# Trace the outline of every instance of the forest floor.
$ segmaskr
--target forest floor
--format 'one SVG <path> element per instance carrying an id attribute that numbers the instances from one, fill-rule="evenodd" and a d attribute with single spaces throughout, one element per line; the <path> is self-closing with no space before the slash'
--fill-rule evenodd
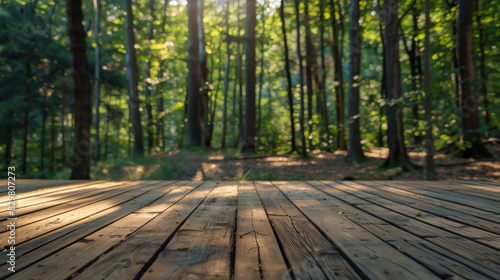
<path id="1" fill-rule="evenodd" d="M 372 148 L 364 154 L 371 160 L 363 163 L 350 164 L 345 162 L 346 152 L 340 151 L 329 153 L 314 150 L 307 159 L 293 154 L 283 155 L 270 154 L 242 155 L 235 150 L 206 150 L 196 151 L 182 150 L 160 153 L 153 156 L 137 159 L 128 159 L 101 163 L 93 169 L 93 179 L 130 180 L 338 180 L 345 179 L 368 180 L 390 179 L 395 180 L 418 180 L 423 178 L 423 168 L 407 172 L 403 172 L 400 168 L 383 171 L 378 169 L 388 154 L 388 148 Z M 440 179 L 459 180 L 479 180 L 500 181 L 500 139 L 488 142 L 487 147 L 495 157 L 491 159 L 479 160 L 454 158 L 450 156 L 451 150 L 437 151 L 436 158 L 437 172 Z M 409 148 L 409 154 L 413 162 L 419 166 L 423 166 L 425 153 L 422 149 Z"/>

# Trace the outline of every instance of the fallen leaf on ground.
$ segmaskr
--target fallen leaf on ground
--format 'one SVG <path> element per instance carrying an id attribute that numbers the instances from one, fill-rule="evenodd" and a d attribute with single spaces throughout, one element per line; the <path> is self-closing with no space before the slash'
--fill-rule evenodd
<path id="1" fill-rule="evenodd" d="M 181 250 L 187 250 L 190 248 L 188 247 L 179 247 L 176 249 Z"/>
<path id="2" fill-rule="evenodd" d="M 419 212 L 415 215 L 418 216 L 422 216 L 422 214 L 423 213 Z"/>
<path id="3" fill-rule="evenodd" d="M 405 251 L 406 250 L 402 249 L 398 246 L 398 251 L 404 253 Z"/>

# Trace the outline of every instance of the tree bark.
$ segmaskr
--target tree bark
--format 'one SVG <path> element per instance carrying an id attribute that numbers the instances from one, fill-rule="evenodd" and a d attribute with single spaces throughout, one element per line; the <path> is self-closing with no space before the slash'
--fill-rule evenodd
<path id="1" fill-rule="evenodd" d="M 307 155 L 307 150 L 305 137 L 304 116 L 304 87 L 303 74 L 304 76 L 303 67 L 303 58 L 301 53 L 300 34 L 300 14 L 299 10 L 300 0 L 295 0 L 296 23 L 297 43 L 296 41 L 297 47 L 297 54 L 299 61 L 299 75 L 300 97 L 300 110 L 299 117 L 300 131 L 301 147 L 302 145 L 301 154 L 305 158 Z"/>
<path id="2" fill-rule="evenodd" d="M 344 100 L 343 73 L 342 67 L 342 63 L 339 51 L 339 38 L 337 22 L 335 14 L 335 9 L 334 0 L 330 0 L 331 13 L 331 17 L 333 33 L 332 55 L 333 55 L 335 75 L 335 83 L 336 107 L 336 111 L 338 131 L 337 136 L 337 148 L 340 150 L 346 150 L 345 132 L 344 123 L 345 123 Z"/>
<path id="3" fill-rule="evenodd" d="M 314 93 L 313 84 L 313 71 L 316 66 L 314 52 L 314 46 L 312 42 L 312 37 L 311 28 L 309 22 L 310 21 L 309 14 L 309 0 L 304 0 L 305 19 L 304 23 L 305 29 L 306 65 L 306 74 L 307 96 L 307 114 L 309 151 L 313 149 L 312 144 L 312 134 L 313 130 L 312 117 L 313 106 L 312 102 Z"/>
<path id="4" fill-rule="evenodd" d="M 95 105 L 94 124 L 95 133 L 94 137 L 94 153 L 93 157 L 96 162 L 100 160 L 100 113 L 99 109 L 100 105 L 100 69 L 101 65 L 100 58 L 100 43 L 99 38 L 100 24 L 101 2 L 100 0 L 94 0 L 95 17 L 94 36 L 94 42 L 96 45 L 94 50 L 95 54 L 95 63 L 94 74 L 95 78 L 94 83 L 94 107 Z"/>
<path id="5" fill-rule="evenodd" d="M 321 50 L 320 48 L 321 56 L 321 78 L 318 84 L 318 88 L 319 92 L 317 100 L 317 107 L 321 114 L 323 120 L 325 137 L 324 142 L 324 146 L 328 152 L 330 149 L 330 139 L 329 124 L 327 103 L 326 92 L 325 85 L 326 87 L 326 79 L 327 73 L 325 59 L 325 53 L 324 46 L 325 48 L 324 37 L 324 33 L 325 27 L 324 20 L 325 0 L 320 0 L 320 40 Z"/>
<path id="6" fill-rule="evenodd" d="M 484 39 L 483 32 L 484 26 L 482 22 L 482 16 L 479 10 L 479 0 L 476 0 L 476 17 L 478 29 L 479 37 L 479 47 L 480 51 L 479 55 L 480 61 L 480 86 L 481 92 L 483 99 L 483 110 L 484 110 L 483 114 L 485 118 L 485 124 L 487 127 L 488 132 L 490 128 L 490 120 L 489 103 L 487 87 L 486 62 L 485 46 L 486 40 Z M 485 137 L 489 137 L 489 132 L 485 133 Z M 484 0 L 482 3 L 484 7 Z"/>
<path id="7" fill-rule="evenodd" d="M 200 85 L 201 83 L 200 96 L 200 110 L 199 114 L 201 126 L 202 145 L 209 147 L 211 143 L 210 134 L 210 129 L 211 131 L 209 120 L 209 105 L 208 88 L 209 82 L 208 77 L 209 71 L 207 65 L 207 54 L 205 50 L 205 37 L 203 20 L 204 6 L 204 0 L 197 0 L 198 8 L 197 12 L 198 20 L 198 30 L 199 58 L 201 78 Z"/>
<path id="8" fill-rule="evenodd" d="M 138 72 L 135 47 L 135 36 L 131 0 L 124 0 L 126 15 L 127 43 L 126 63 L 127 65 L 127 76 L 129 96 L 129 106 L 131 110 L 131 118 L 134 138 L 132 154 L 136 156 L 143 156 L 144 154 L 143 136 L 140 112 L 139 107 L 140 106 L 139 101 L 137 85 L 138 85 Z"/>
<path id="9" fill-rule="evenodd" d="M 287 91 L 289 110 L 290 119 L 291 141 L 291 152 L 297 151 L 296 144 L 294 115 L 293 100 L 292 85 L 290 69 L 290 62 L 286 28 L 284 12 L 284 0 L 281 0 L 280 9 L 279 11 L 280 15 L 282 29 L 283 37 L 285 59 L 285 67 L 287 83 Z"/>
<path id="10" fill-rule="evenodd" d="M 491 155 L 482 143 L 482 136 L 478 133 L 479 125 L 479 118 L 477 114 L 478 99 L 477 96 L 477 82 L 475 72 L 474 56 L 473 37 L 473 16 L 474 10 L 473 1 L 469 0 L 458 0 L 457 37 L 457 54 L 460 72 L 461 106 L 460 110 L 462 123 L 462 128 L 464 135 L 464 141 L 470 143 L 461 154 L 462 157 L 471 158 L 481 158 L 490 157 Z"/>
<path id="11" fill-rule="evenodd" d="M 55 112 L 52 112 L 51 115 L 51 135 L 50 150 L 51 154 L 50 159 L 50 169 L 51 173 L 55 171 L 56 170 L 55 153 L 55 148 L 56 144 L 55 137 Z"/>
<path id="12" fill-rule="evenodd" d="M 81 6 L 82 6 L 81 0 L 66 0 L 70 42 L 73 65 L 73 75 L 75 94 L 75 100 L 73 105 L 74 111 L 74 146 L 72 168 L 70 179 L 90 179 L 90 126 L 92 118 L 91 105 L 91 91 L 89 77 L 89 71 L 86 53 L 86 35 L 82 25 L 83 17 Z"/>
<path id="13" fill-rule="evenodd" d="M 425 71 L 424 84 L 426 93 L 424 97 L 425 98 L 424 105 L 425 113 L 426 129 L 425 127 L 426 135 L 426 140 L 425 145 L 426 149 L 425 168 L 425 173 L 426 179 L 436 179 L 436 173 L 434 161 L 434 150 L 435 152 L 434 142 L 432 134 L 432 123 L 430 91 L 431 91 L 430 76 L 430 28 L 431 24 L 430 19 L 430 7 L 429 0 L 425 0 L 425 15 L 426 19 L 425 24 L 425 36 L 424 47 L 425 51 L 424 62 Z"/>
<path id="14" fill-rule="evenodd" d="M 256 144 L 255 145 L 256 127 L 256 100 L 255 96 L 256 76 L 256 49 L 255 51 L 256 43 L 256 0 L 247 0 L 246 7 L 246 16 L 247 20 L 245 42 L 245 94 L 246 101 L 245 112 L 246 112 L 242 146 L 242 151 L 251 153 L 255 152 Z"/>
<path id="15" fill-rule="evenodd" d="M 148 45 L 148 60 L 146 64 L 145 75 L 145 96 L 147 116 L 147 122 L 148 146 L 148 152 L 151 153 L 153 149 L 154 143 L 154 131 L 152 100 L 151 95 L 152 91 L 151 76 L 151 70 L 152 56 L 151 49 Z M 154 34 L 154 20 L 155 16 L 154 11 L 154 0 L 149 0 L 150 18 L 148 39 L 148 44 L 153 44 L 152 43 Z"/>
<path id="16" fill-rule="evenodd" d="M 187 4 L 188 8 L 188 68 L 189 72 L 188 76 L 187 109 L 188 122 L 187 127 L 187 146 L 202 146 L 202 125 L 205 125 L 199 121 L 201 121 L 201 86 L 201 79 L 199 55 L 198 19 L 198 5 L 197 0 L 188 0 Z"/>
<path id="17" fill-rule="evenodd" d="M 60 94 L 61 103 L 60 112 L 60 119 L 61 135 L 62 145 L 61 149 L 62 165 L 64 168 L 66 165 L 66 157 L 65 128 L 65 118 L 66 120 L 65 106 L 66 106 L 64 98 L 64 94 Z"/>
<path id="18" fill-rule="evenodd" d="M 359 110 L 360 94 L 359 90 L 361 82 L 360 74 L 361 54 L 361 42 L 362 44 L 361 32 L 359 24 L 360 10 L 360 5 L 359 0 L 355 0 L 351 2 L 350 13 L 350 72 L 351 76 L 349 97 L 348 104 L 349 126 L 349 144 L 347 161 L 353 163 L 365 160 L 361 144 L 360 127 L 360 115 Z"/>
<path id="19" fill-rule="evenodd" d="M 223 96 L 224 94 L 223 109 L 223 119 L 222 121 L 223 123 L 221 141 L 221 148 L 226 148 L 226 142 L 227 120 L 227 104 L 229 85 L 229 79 L 230 59 L 231 51 L 230 47 L 229 30 L 229 12 L 230 14 L 229 5 L 229 0 L 226 4 L 225 18 L 226 24 L 226 50 L 227 54 L 224 71 L 224 91 Z"/>
<path id="20" fill-rule="evenodd" d="M 384 164 L 385 167 L 390 168 L 398 166 L 402 166 L 404 170 L 410 170 L 414 168 L 413 164 L 411 163 L 407 154 L 404 142 L 402 114 L 402 109 L 398 103 L 402 91 L 401 78 L 398 31 L 399 20 L 398 15 L 398 0 L 386 0 L 384 3 L 385 41 L 386 67 L 386 82 L 387 96 L 390 103 L 387 109 L 388 129 L 388 137 L 389 155 Z"/>
<path id="21" fill-rule="evenodd" d="M 43 171 L 45 166 L 44 164 L 45 154 L 45 149 L 46 127 L 47 113 L 47 109 L 44 103 L 42 106 L 42 126 L 41 143 L 40 162 L 40 171 Z M 47 96 L 44 101 L 45 103 L 47 100 Z"/>

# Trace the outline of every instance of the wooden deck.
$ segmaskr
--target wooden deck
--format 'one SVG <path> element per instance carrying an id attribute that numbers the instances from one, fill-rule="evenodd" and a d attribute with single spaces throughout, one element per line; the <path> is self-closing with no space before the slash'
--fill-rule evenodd
<path id="1" fill-rule="evenodd" d="M 500 184 L 480 181 L 449 181 L 427 182 L 417 181 L 241 182 L 143 181 L 129 182 L 79 181 L 33 181 L 18 182 L 16 193 L 16 273 L 8 272 L 7 251 L 1 252 L 0 278 L 21 279 L 231 279 L 500 279 Z M 3 225 L 7 224 L 7 187 L 0 191 L 0 212 Z M 2 226 L 0 239 L 6 246 L 10 231 Z"/>

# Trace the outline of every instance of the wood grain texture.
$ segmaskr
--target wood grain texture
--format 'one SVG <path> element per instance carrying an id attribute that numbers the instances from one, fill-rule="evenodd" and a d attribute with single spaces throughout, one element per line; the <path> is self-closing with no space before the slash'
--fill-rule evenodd
<path id="1" fill-rule="evenodd" d="M 252 182 L 240 182 L 238 185 L 238 203 L 237 222 L 236 241 L 235 266 L 234 279 L 247 279 L 251 280 L 260 278 L 262 273 L 262 279 L 291 279 L 289 272 L 273 232 L 272 228 Z"/>

